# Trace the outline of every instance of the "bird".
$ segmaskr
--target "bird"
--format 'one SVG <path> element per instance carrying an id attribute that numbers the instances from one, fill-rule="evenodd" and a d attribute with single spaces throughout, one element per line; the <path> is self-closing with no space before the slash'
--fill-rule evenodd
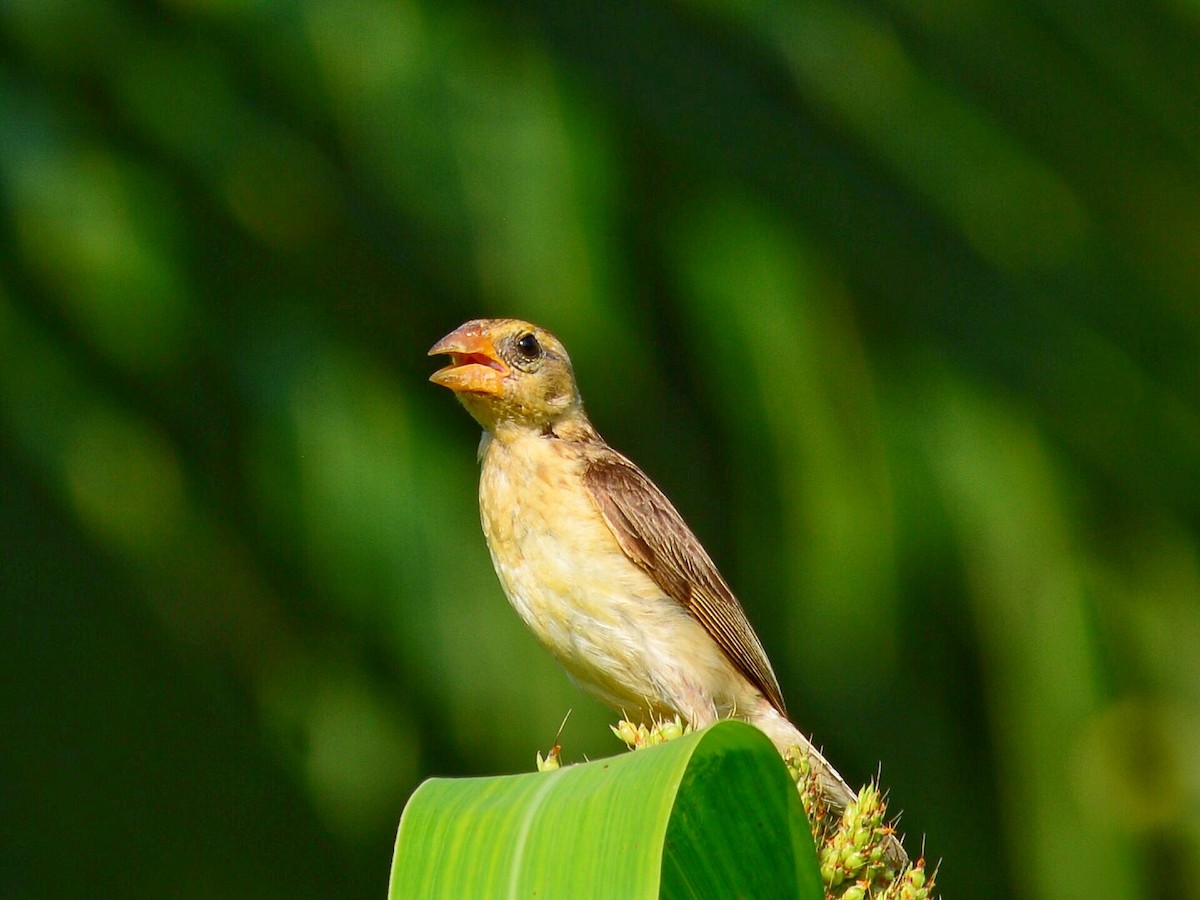
<path id="1" fill-rule="evenodd" d="M 798 746 L 817 774 L 823 800 L 838 816 L 857 796 L 845 780 L 788 717 L 778 679 L 744 610 L 701 543 L 666 496 L 640 468 L 606 443 L 587 417 L 567 350 L 553 333 L 520 319 L 496 318 L 467 321 L 431 346 L 429 356 L 449 355 L 450 362 L 430 376 L 431 382 L 450 389 L 484 431 L 478 448 L 480 521 L 496 575 L 512 607 L 573 681 L 619 713 L 661 720 L 677 716 L 698 730 L 727 717 L 756 725 L 783 754 Z M 908 858 L 894 839 L 889 854 L 899 866 Z"/>

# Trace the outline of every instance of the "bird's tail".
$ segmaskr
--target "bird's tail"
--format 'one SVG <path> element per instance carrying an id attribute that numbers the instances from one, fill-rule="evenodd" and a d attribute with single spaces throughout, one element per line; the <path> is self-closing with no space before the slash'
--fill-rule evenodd
<path id="1" fill-rule="evenodd" d="M 817 776 L 825 803 L 836 816 L 840 817 L 850 803 L 857 799 L 857 794 L 807 737 L 796 728 L 789 720 L 768 704 L 764 704 L 765 708 L 749 720 L 766 734 L 783 755 L 792 747 L 798 747 L 806 755 L 813 770 Z M 899 870 L 909 862 L 907 854 L 897 838 L 889 834 L 887 844 L 887 859 Z"/>

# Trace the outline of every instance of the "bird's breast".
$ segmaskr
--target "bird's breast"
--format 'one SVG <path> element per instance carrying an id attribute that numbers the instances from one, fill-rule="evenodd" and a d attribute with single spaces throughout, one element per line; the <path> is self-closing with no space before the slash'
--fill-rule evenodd
<path id="1" fill-rule="evenodd" d="M 658 693 L 647 658 L 665 650 L 655 645 L 667 622 L 687 615 L 665 596 L 655 583 L 624 555 L 581 480 L 584 461 L 560 441 L 533 435 L 511 442 L 490 441 L 483 455 L 480 488 L 481 523 L 496 571 L 508 599 L 530 629 L 579 683 L 615 707 L 638 708 Z"/>

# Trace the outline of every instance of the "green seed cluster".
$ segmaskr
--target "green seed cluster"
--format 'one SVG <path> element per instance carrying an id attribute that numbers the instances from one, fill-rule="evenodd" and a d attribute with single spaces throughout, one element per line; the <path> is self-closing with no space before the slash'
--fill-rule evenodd
<path id="1" fill-rule="evenodd" d="M 624 718 L 616 725 L 610 727 L 614 734 L 632 751 L 664 743 L 692 732 L 691 726 L 682 722 L 677 715 L 672 719 L 652 722 L 650 726 L 640 723 L 636 725 Z"/>
<path id="2" fill-rule="evenodd" d="M 814 840 L 819 847 L 831 829 L 830 811 L 821 790 L 819 778 L 813 773 L 809 757 L 797 745 L 788 749 L 784 755 L 784 761 L 793 780 L 797 784 L 805 812 L 814 834 Z"/>
<path id="3" fill-rule="evenodd" d="M 886 806 L 879 791 L 874 785 L 868 784 L 860 790 L 857 800 L 849 804 L 840 821 L 821 849 L 820 866 L 824 882 L 833 890 L 847 883 L 856 885 L 844 894 L 858 900 L 866 894 L 856 886 L 864 885 L 868 886 L 890 882 L 896 873 L 890 869 L 885 858 L 886 827 L 884 821 Z"/>
<path id="4" fill-rule="evenodd" d="M 824 801 L 819 782 L 806 754 L 797 746 L 783 755 L 789 771 L 796 783 L 818 847 L 821 873 L 828 900 L 930 900 L 934 895 L 936 873 L 927 873 L 923 856 L 897 874 L 887 861 L 886 844 L 895 831 L 887 820 L 886 800 L 875 784 L 865 785 L 840 818 L 834 816 Z"/>
<path id="5" fill-rule="evenodd" d="M 536 764 L 538 772 L 553 771 L 561 768 L 561 749 L 560 745 L 556 743 L 544 758 L 539 750 L 536 755 Z"/>

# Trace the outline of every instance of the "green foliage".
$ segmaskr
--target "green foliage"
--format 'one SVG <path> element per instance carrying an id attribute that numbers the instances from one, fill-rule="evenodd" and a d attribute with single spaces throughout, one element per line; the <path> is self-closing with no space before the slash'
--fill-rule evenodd
<path id="1" fill-rule="evenodd" d="M 429 344 L 466 318 L 511 314 L 543 323 L 566 341 L 597 428 L 652 475 L 697 531 L 760 630 L 794 719 L 856 785 L 880 771 L 907 834 L 929 836 L 946 896 L 1145 898 L 1200 885 L 1200 380 L 1200 131 L 1200 15 L 1187 0 L 1128 3 L 690 0 L 609 5 L 408 0 L 8 0 L 0 4 L 0 790 L 1 896 L 162 896 L 165 884 L 200 897 L 378 896 L 399 810 L 424 777 L 518 771 L 573 707 L 568 744 L 591 757 L 610 753 L 609 713 L 576 691 L 527 635 L 501 596 L 478 530 L 472 424 L 427 378 Z"/>
<path id="2" fill-rule="evenodd" d="M 812 840 L 798 796 L 772 744 L 754 728 L 737 722 L 727 722 L 640 753 L 569 766 L 553 771 L 503 777 L 428 780 L 414 793 L 404 812 L 397 837 L 389 896 L 431 898 L 555 896 L 578 898 L 696 898 L 734 896 L 822 899 L 823 893 Z"/>

